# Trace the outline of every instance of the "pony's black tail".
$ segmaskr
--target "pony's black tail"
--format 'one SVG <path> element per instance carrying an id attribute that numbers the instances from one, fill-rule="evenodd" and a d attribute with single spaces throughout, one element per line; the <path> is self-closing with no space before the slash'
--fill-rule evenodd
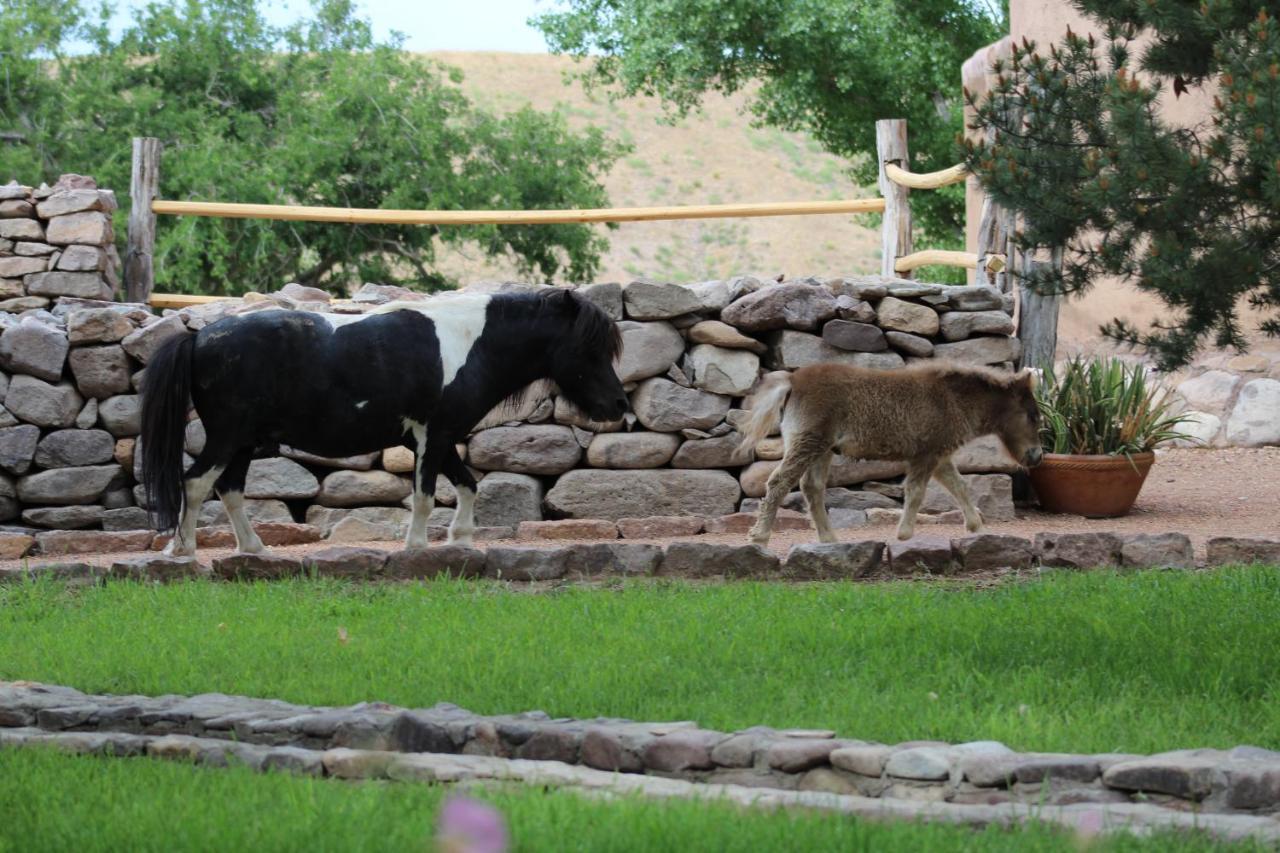
<path id="1" fill-rule="evenodd" d="M 153 524 L 161 531 L 175 527 L 182 507 L 183 483 L 183 455 L 186 423 L 190 398 L 192 359 L 195 335 L 185 334 L 166 341 L 147 364 L 141 393 L 142 399 L 141 426 L 142 479 Z"/>

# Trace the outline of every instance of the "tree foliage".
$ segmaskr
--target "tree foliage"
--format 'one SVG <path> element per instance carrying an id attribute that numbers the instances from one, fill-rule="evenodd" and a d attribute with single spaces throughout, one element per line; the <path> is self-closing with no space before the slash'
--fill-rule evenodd
<path id="1" fill-rule="evenodd" d="M 696 107 L 706 92 L 752 91 L 751 107 L 759 123 L 810 133 L 829 151 L 850 161 L 856 181 L 874 184 L 877 174 L 874 121 L 887 118 L 907 118 L 913 159 L 926 171 L 954 163 L 954 137 L 961 128 L 961 106 L 954 94 L 961 64 L 981 47 L 999 38 L 1004 24 L 1000 12 L 969 0 L 567 0 L 569 10 L 544 15 L 536 20 L 553 49 L 593 60 L 584 73 L 586 80 L 619 87 L 623 94 L 659 96 L 679 116 Z M 913 213 L 926 241 L 951 245 L 960 243 L 964 220 L 963 187 L 951 187 L 913 197 Z"/>
<path id="2" fill-rule="evenodd" d="M 966 161 L 998 201 L 1021 214 L 1023 225 L 1014 242 L 1024 251 L 1064 249 L 1061 269 L 1046 268 L 1030 284 L 1043 292 L 1082 293 L 1103 277 L 1114 276 L 1162 299 L 1176 318 L 1142 331 L 1120 317 L 1101 329 L 1109 337 L 1149 349 L 1163 370 L 1185 364 L 1204 343 L 1243 348 L 1246 343 L 1237 311 L 1242 299 L 1259 313 L 1263 331 L 1280 335 L 1280 71 L 1280 34 L 1261 1 L 1215 0 L 1195 4 L 1172 0 L 1083 0 L 1076 5 L 1100 23 L 1106 37 L 1100 42 L 1071 33 L 1045 53 L 1029 42 L 1017 48 L 990 95 L 977 104 L 976 128 L 996 130 L 995 144 L 969 144 Z M 1202 125 L 1184 128 L 1165 119 L 1159 102 L 1200 86 L 1214 93 L 1211 115 Z"/>
<path id="3" fill-rule="evenodd" d="M 378 43 L 349 0 L 319 0 L 311 17 L 287 28 L 274 28 L 263 19 L 260 0 L 160 0 L 144 6 L 119 37 L 85 16 L 73 0 L 1 0 L 0 49 L 4 49 L 8 84 L 0 93 L 0 129 L 20 129 L 25 143 L 0 147 L 0 176 L 28 182 L 70 171 L 94 175 L 102 185 L 126 191 L 130 173 L 130 137 L 155 136 L 164 142 L 160 192 L 164 198 L 376 208 L 438 209 L 567 208 L 605 206 L 607 199 L 599 178 L 622 151 L 598 132 L 572 133 L 561 115 L 525 109 L 498 116 L 475 107 L 459 90 L 460 73 L 400 51 L 398 43 Z M 607 241 L 586 225 L 451 227 L 344 225 L 254 220 L 159 217 L 156 262 L 158 286 L 166 290 L 234 292 L 273 287 L 291 280 L 339 289 L 350 283 L 391 280 L 431 288 L 449 284 L 432 264 L 439 245 L 469 243 L 494 256 L 512 256 L 527 275 L 587 280 L 594 274 Z M 84 39 L 93 49 L 86 55 L 66 56 L 72 38 Z"/>

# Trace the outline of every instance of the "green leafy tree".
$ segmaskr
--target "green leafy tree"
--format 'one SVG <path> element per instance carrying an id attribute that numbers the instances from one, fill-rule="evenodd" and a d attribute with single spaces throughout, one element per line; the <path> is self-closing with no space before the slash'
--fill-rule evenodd
<path id="1" fill-rule="evenodd" d="M 102 185 L 122 189 L 129 185 L 131 136 L 156 136 L 164 142 L 160 192 L 164 198 L 376 208 L 436 209 L 567 208 L 605 206 L 608 200 L 599 179 L 622 151 L 596 131 L 573 133 L 559 114 L 521 110 L 501 116 L 478 109 L 459 91 L 460 73 L 402 52 L 397 43 L 377 43 L 348 0 L 322 0 L 308 19 L 283 30 L 267 25 L 257 0 L 165 0 L 147 5 L 118 38 L 66 0 L 56 18 L 38 2 L 4 0 L 3 46 L 19 55 L 21 74 L 39 84 L 7 89 L 0 103 L 4 124 L 25 129 L 24 144 L 0 148 L 0 175 L 28 181 L 72 171 L 94 175 Z M 488 255 L 514 258 L 525 275 L 590 280 L 607 243 L 598 231 L 584 225 L 443 227 L 346 225 L 185 217 L 159 217 L 156 256 L 157 287 L 184 292 L 237 292 L 274 287 L 289 280 L 336 289 L 364 281 L 393 281 L 432 289 L 450 285 L 432 264 L 441 244 L 476 244 Z M 89 55 L 65 57 L 64 45 L 76 35 L 93 46 Z M 25 15 L 25 26 L 8 20 L 11 9 Z"/>
<path id="2" fill-rule="evenodd" d="M 954 138 L 963 125 L 959 100 L 954 95 L 961 65 L 979 48 L 1001 37 L 1005 17 L 1000 11 L 969 0 L 669 0 L 567 0 L 568 9 L 535 19 L 553 49 L 592 60 L 583 75 L 588 81 L 617 86 L 624 95 L 657 95 L 679 116 L 696 107 L 706 92 L 751 91 L 751 108 L 759 123 L 812 134 L 829 151 L 850 161 L 855 179 L 864 184 L 876 183 L 874 121 L 887 118 L 907 118 L 913 159 L 924 169 L 944 168 L 954 162 Z M 963 186 L 913 196 L 913 215 L 925 241 L 934 246 L 960 244 L 964 221 Z"/>
<path id="3" fill-rule="evenodd" d="M 1280 74 L 1280 34 L 1261 1 L 1219 0 L 1193 4 L 1177 0 L 1083 0 L 1076 5 L 1098 22 L 1105 37 L 1100 42 L 1071 33 L 1044 53 L 1030 42 L 1017 47 L 990 94 L 977 105 L 976 128 L 996 131 L 994 144 L 968 144 L 966 161 L 997 201 L 1020 214 L 1022 225 L 1013 242 L 1026 252 L 1055 250 L 1062 263 L 1043 267 L 1028 283 L 1043 293 L 1080 293 L 1104 277 L 1116 277 L 1160 298 L 1174 318 L 1144 331 L 1119 318 L 1102 327 L 1103 335 L 1148 349 L 1163 370 L 1183 365 L 1205 344 L 1243 348 L 1246 342 L 1238 312 L 1242 301 L 1258 314 L 1263 332 L 1280 335 Z M 1210 116 L 1201 126 L 1183 127 L 1165 120 L 1158 100 L 1203 86 L 1215 93 Z"/>

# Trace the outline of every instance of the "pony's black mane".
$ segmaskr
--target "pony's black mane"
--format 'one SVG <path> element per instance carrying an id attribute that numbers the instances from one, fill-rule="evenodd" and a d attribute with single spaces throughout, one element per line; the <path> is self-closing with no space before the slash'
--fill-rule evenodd
<path id="1" fill-rule="evenodd" d="M 573 322 L 562 342 L 574 352 L 589 353 L 602 353 L 612 360 L 617 358 L 621 351 L 622 343 L 621 334 L 615 322 L 598 306 L 571 289 L 553 286 L 543 288 L 534 293 L 501 293 L 494 296 L 512 306 L 525 306 L 531 309 L 534 316 L 564 317 L 572 312 Z"/>

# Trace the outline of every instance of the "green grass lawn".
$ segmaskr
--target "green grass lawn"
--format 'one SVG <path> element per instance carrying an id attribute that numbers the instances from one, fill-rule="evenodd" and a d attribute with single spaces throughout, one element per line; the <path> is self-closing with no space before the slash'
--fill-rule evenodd
<path id="1" fill-rule="evenodd" d="M 688 719 L 725 731 L 757 724 L 830 728 L 846 736 L 889 742 L 927 738 L 956 742 L 995 738 L 1019 750 L 1149 752 L 1196 746 L 1280 745 L 1280 572 L 1273 566 L 1211 572 L 1061 573 L 983 591 L 955 584 L 628 584 L 616 589 L 565 588 L 538 595 L 486 583 L 448 581 L 408 585 L 350 585 L 306 580 L 267 584 L 188 583 L 158 587 L 121 583 L 77 591 L 49 583 L 0 587 L 0 679 L 29 679 L 64 684 L 93 692 L 161 694 L 219 691 L 318 704 L 347 704 L 374 698 L 412 707 L 450 701 L 482 714 L 541 709 L 555 716 L 617 716 L 660 721 Z"/>
<path id="2" fill-rule="evenodd" d="M 425 785 L 339 782 L 278 775 L 256 775 L 242 768 L 217 770 L 149 760 L 72 757 L 42 750 L 0 751 L 0 853 L 182 850 L 431 851 L 435 815 L 448 789 Z M 743 811 L 715 804 L 634 800 L 594 801 L 567 792 L 481 791 L 472 793 L 493 803 L 507 819 L 513 850 L 562 851 L 888 851 L 1077 851 L 1082 847 L 1067 834 L 1040 826 L 979 832 L 959 827 L 870 823 L 832 814 Z M 1111 836 L 1089 849 L 1098 851 L 1151 850 L 1213 850 L 1217 846 L 1203 837 L 1164 835 L 1142 841 L 1126 836 Z M 1236 849 L 1263 849 L 1257 845 L 1242 845 Z"/>

